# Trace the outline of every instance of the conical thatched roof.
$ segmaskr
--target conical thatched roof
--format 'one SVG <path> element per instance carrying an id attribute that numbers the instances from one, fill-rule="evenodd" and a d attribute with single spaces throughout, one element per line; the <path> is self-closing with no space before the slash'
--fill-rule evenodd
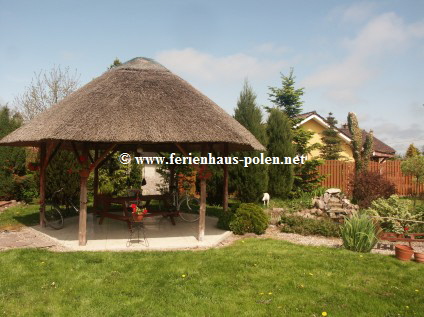
<path id="1" fill-rule="evenodd" d="M 56 105 L 37 116 L 27 124 L 13 132 L 1 140 L 0 144 L 6 145 L 37 146 L 43 141 L 56 140 L 83 142 L 133 144 L 157 146 L 151 149 L 171 150 L 175 143 L 184 144 L 188 150 L 199 150 L 199 143 L 229 143 L 230 150 L 264 150 L 263 146 L 238 122 L 212 101 L 185 81 L 158 63 L 148 58 L 135 58 L 104 73 L 79 89 Z"/>

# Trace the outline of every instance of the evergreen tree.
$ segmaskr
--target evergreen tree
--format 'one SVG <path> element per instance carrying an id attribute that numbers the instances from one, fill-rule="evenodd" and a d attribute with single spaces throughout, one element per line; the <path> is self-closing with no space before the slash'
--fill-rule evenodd
<path id="1" fill-rule="evenodd" d="M 411 143 L 408 148 L 406 152 L 406 153 L 405 157 L 408 158 L 420 155 L 420 151 L 415 147 L 413 143 Z"/>
<path id="2" fill-rule="evenodd" d="M 275 106 L 283 111 L 290 119 L 292 134 L 295 150 L 294 149 L 295 155 L 303 155 L 307 156 L 315 149 L 319 148 L 320 144 L 310 142 L 315 132 L 305 130 L 297 125 L 302 120 L 297 116 L 302 113 L 303 100 L 301 99 L 304 93 L 304 88 L 295 89 L 295 77 L 293 74 L 293 68 L 288 76 L 282 75 L 282 88 L 270 87 L 271 93 L 269 94 L 271 103 L 272 101 Z M 319 160 L 315 159 L 309 159 L 302 165 L 296 165 L 294 168 L 295 179 L 293 185 L 293 192 L 296 194 L 306 191 L 310 191 L 319 186 L 320 182 L 324 178 L 318 175 L 317 167 L 323 163 Z"/>
<path id="3" fill-rule="evenodd" d="M 368 165 L 371 158 L 373 146 L 373 133 L 372 129 L 366 136 L 366 139 L 364 143 L 362 141 L 362 131 L 359 127 L 359 124 L 355 113 L 351 112 L 348 115 L 348 124 L 349 130 L 352 136 L 352 140 L 351 144 L 353 155 L 355 162 L 355 171 L 356 175 L 359 173 L 368 169 Z"/>
<path id="4" fill-rule="evenodd" d="M 341 146 L 341 141 L 338 135 L 336 128 L 337 120 L 333 116 L 331 111 L 326 119 L 326 120 L 329 125 L 329 127 L 322 132 L 323 136 L 322 138 L 323 144 L 321 148 L 321 157 L 325 160 L 337 160 L 341 157 L 340 152 L 342 151 Z"/>
<path id="5" fill-rule="evenodd" d="M 267 165 L 253 164 L 245 168 L 241 163 L 237 165 L 231 166 L 230 171 L 231 175 L 230 179 L 232 188 L 236 191 L 238 198 L 243 202 L 255 202 L 259 200 L 264 192 L 266 192 L 268 178 L 267 177 Z M 234 118 L 239 122 L 257 138 L 260 143 L 265 144 L 266 138 L 266 134 L 264 126 L 262 123 L 262 114 L 261 110 L 256 103 L 256 96 L 246 79 L 238 100 Z M 260 152 L 254 151 L 256 152 L 242 153 L 235 153 L 234 156 L 258 156 Z"/>
<path id="6" fill-rule="evenodd" d="M 267 151 L 268 149 L 268 156 L 273 157 L 280 157 L 280 161 L 284 161 L 284 157 L 293 157 L 295 153 L 292 142 L 292 129 L 290 121 L 286 114 L 278 108 L 270 110 L 267 126 L 268 144 Z M 293 170 L 293 165 L 289 164 L 273 164 L 268 167 L 269 180 L 268 191 L 272 197 L 273 196 L 284 198 L 288 196 L 292 189 L 294 179 Z"/>
<path id="7" fill-rule="evenodd" d="M 25 174 L 25 150 L 20 147 L 2 147 L 0 149 L 0 199 L 12 199 L 14 195 L 15 180 L 16 176 L 21 176 Z M 18 114 L 12 115 L 7 105 L 0 108 L 0 139 L 13 131 L 22 125 L 22 117 Z"/>
<path id="8" fill-rule="evenodd" d="M 111 69 L 118 66 L 122 65 L 121 61 L 116 57 L 112 64 L 110 65 L 108 69 Z"/>
<path id="9" fill-rule="evenodd" d="M 304 93 L 304 88 L 299 88 L 297 89 L 294 87 L 295 83 L 295 77 L 293 74 L 294 71 L 292 67 L 288 76 L 284 76 L 282 73 L 282 88 L 270 87 L 271 93 L 269 93 L 270 101 L 274 103 L 278 108 L 283 109 L 288 117 L 293 120 L 298 121 L 296 118 L 297 115 L 301 114 L 302 110 L 303 102 L 301 99 Z"/>

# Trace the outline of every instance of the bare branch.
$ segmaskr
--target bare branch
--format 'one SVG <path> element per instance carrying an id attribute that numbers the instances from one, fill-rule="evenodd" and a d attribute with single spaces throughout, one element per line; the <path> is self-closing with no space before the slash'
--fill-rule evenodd
<path id="1" fill-rule="evenodd" d="M 79 76 L 76 71 L 71 74 L 69 67 L 63 69 L 59 66 L 55 66 L 48 72 L 43 70 L 38 73 L 34 73 L 31 83 L 22 94 L 15 97 L 14 102 L 15 107 L 22 113 L 25 121 L 29 121 L 37 115 L 58 102 L 70 94 L 78 88 L 79 82 Z"/>

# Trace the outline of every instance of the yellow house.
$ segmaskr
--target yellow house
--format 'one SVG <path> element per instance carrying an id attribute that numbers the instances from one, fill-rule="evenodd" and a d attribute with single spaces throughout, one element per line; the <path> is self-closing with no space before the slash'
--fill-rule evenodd
<path id="1" fill-rule="evenodd" d="M 305 113 L 297 117 L 303 120 L 297 125 L 306 130 L 314 132 L 312 139 L 310 140 L 310 144 L 318 143 L 319 144 L 323 144 L 322 137 L 322 132 L 329 127 L 329 125 L 324 118 L 314 111 Z M 341 140 L 341 146 L 342 150 L 341 155 L 342 156 L 340 160 L 349 161 L 354 161 L 351 146 L 351 135 L 346 124 L 341 127 L 336 129 Z M 375 137 L 373 139 L 373 151 L 372 160 L 381 162 L 388 158 L 394 157 L 395 150 Z M 315 158 L 320 157 L 321 151 L 318 149 L 311 152 L 310 158 L 314 157 Z M 362 141 L 365 142 L 367 132 L 363 130 L 363 134 Z"/>

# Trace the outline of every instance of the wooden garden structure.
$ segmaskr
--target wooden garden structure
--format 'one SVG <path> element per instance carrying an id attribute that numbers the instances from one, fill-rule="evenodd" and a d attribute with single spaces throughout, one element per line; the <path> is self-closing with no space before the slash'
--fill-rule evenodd
<path id="1" fill-rule="evenodd" d="M 258 142 L 252 134 L 216 104 L 185 81 L 152 59 L 144 58 L 135 58 L 119 66 L 111 69 L 82 87 L 23 126 L 0 140 L 0 145 L 11 146 L 27 146 L 38 147 L 40 151 L 40 225 L 44 225 L 46 169 L 50 161 L 58 151 L 64 149 L 73 151 L 80 165 L 80 192 L 79 245 L 86 245 L 87 203 L 87 180 L 90 174 L 94 172 L 94 194 L 98 194 L 98 169 L 102 162 L 116 152 L 135 153 L 140 146 L 145 152 L 179 152 L 185 154 L 192 152 L 201 152 L 205 157 L 208 152 L 220 153 L 223 157 L 234 151 L 263 151 L 264 147 Z M 204 235 L 206 203 L 206 179 L 201 179 L 201 200 L 198 239 L 202 240 Z M 224 165 L 224 210 L 228 205 L 228 167 Z"/>

